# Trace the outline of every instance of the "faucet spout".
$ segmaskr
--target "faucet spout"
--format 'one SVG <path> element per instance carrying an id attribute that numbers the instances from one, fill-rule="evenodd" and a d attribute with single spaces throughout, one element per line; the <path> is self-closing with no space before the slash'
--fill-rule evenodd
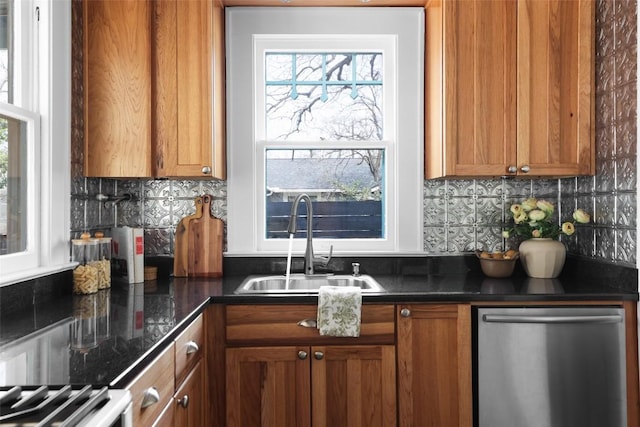
<path id="1" fill-rule="evenodd" d="M 314 262 L 321 262 L 325 267 L 331 259 L 332 247 L 328 258 L 320 257 L 316 258 L 314 255 L 312 238 L 313 239 L 312 223 L 313 215 L 313 209 L 310 197 L 307 194 L 303 193 L 296 197 L 292 205 L 289 221 L 288 230 L 289 234 L 295 234 L 297 229 L 296 221 L 298 213 L 298 207 L 301 201 L 305 202 L 307 217 L 306 216 L 307 225 L 306 248 L 304 258 L 304 274 L 309 275 L 314 275 Z"/>

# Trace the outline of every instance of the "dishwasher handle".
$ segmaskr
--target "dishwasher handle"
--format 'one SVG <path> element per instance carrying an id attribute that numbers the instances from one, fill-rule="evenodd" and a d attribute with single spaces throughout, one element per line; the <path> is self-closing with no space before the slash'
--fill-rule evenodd
<path id="1" fill-rule="evenodd" d="M 619 323 L 623 321 L 623 315 L 529 315 L 483 314 L 482 321 L 489 323 L 529 323 L 552 324 L 574 323 L 587 324 L 600 324 Z"/>

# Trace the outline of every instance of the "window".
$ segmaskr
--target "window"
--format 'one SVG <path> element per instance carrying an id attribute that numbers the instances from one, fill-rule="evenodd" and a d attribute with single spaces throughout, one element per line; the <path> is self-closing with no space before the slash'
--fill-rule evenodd
<path id="1" fill-rule="evenodd" d="M 228 205 L 228 255 L 243 254 L 285 253 L 288 247 L 287 228 L 291 203 L 299 193 L 307 193 L 313 201 L 313 228 L 315 252 L 324 252 L 333 244 L 335 253 L 410 253 L 422 250 L 423 8 L 227 8 L 227 53 L 229 188 Z M 294 249 L 303 251 L 307 219 L 301 218 Z"/>
<path id="2" fill-rule="evenodd" d="M 50 1 L 44 0 L 0 0 L 0 286 L 53 272 L 69 267 L 69 251 L 68 247 L 70 180 L 69 174 L 70 106 L 70 54 L 71 4 L 69 0 Z"/>

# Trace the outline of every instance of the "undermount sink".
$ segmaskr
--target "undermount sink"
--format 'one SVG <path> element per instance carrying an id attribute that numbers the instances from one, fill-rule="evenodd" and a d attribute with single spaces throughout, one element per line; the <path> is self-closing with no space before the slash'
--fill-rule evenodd
<path id="1" fill-rule="evenodd" d="M 243 282 L 235 291 L 236 294 L 262 294 L 295 293 L 317 293 L 321 286 L 359 286 L 363 293 L 383 292 L 384 288 L 374 279 L 370 276 L 366 275 L 322 275 L 306 276 L 303 274 L 291 274 L 289 280 L 288 287 L 285 275 L 259 276 L 249 276 Z"/>

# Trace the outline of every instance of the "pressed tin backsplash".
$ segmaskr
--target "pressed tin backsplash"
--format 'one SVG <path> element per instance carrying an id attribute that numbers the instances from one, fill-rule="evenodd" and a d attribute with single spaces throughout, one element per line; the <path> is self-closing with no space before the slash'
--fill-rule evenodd
<path id="1" fill-rule="evenodd" d="M 459 255 L 478 249 L 494 250 L 503 248 L 500 225 L 510 204 L 531 195 L 553 201 L 564 220 L 578 206 L 592 213 L 592 224 L 579 227 L 575 235 L 565 239 L 570 253 L 636 268 L 637 223 L 637 5 L 637 1 L 598 0 L 596 14 L 596 176 L 545 180 L 502 178 L 479 180 L 425 180 L 424 185 L 424 251 L 434 255 Z M 72 195 L 71 229 L 72 237 L 85 230 L 96 230 L 118 225 L 142 226 L 145 230 L 145 249 L 148 255 L 173 254 L 175 228 L 182 217 L 194 212 L 193 197 L 206 193 L 214 196 L 212 214 L 226 221 L 226 182 L 217 181 L 183 180 L 122 180 L 82 178 L 82 90 L 81 73 L 82 55 L 74 48 L 74 97 L 72 132 Z M 132 193 L 134 200 L 120 203 L 115 207 L 96 201 L 95 194 L 120 194 L 125 192 Z M 82 40 L 74 30 L 74 47 Z M 74 9 L 74 28 L 81 18 Z"/>

